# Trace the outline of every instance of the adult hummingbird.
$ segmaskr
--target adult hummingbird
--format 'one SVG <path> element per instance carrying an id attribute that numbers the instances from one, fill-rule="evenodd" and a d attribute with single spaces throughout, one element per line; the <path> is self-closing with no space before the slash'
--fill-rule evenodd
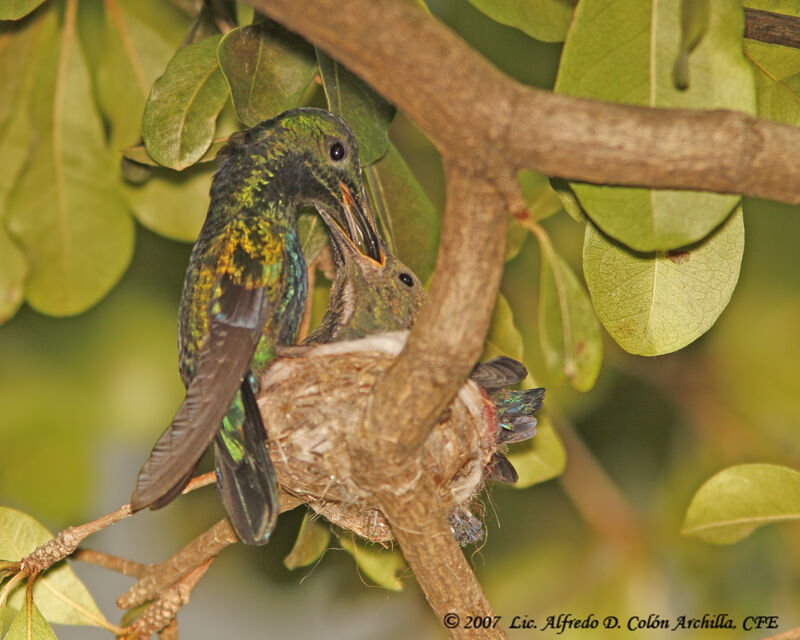
<path id="1" fill-rule="evenodd" d="M 378 255 L 377 239 L 357 234 L 359 229 L 369 227 L 364 210 L 366 199 L 361 181 L 357 146 L 351 131 L 341 118 L 322 109 L 294 109 L 234 135 L 218 156 L 218 169 L 212 181 L 210 207 L 190 258 L 179 309 L 179 369 L 187 391 L 179 410 L 141 469 L 131 501 L 132 510 L 163 507 L 184 489 L 206 449 L 213 443 L 218 489 L 227 513 L 239 537 L 247 544 L 266 544 L 275 525 L 279 510 L 276 478 L 265 444 L 266 434 L 255 399 L 261 374 L 275 357 L 278 345 L 294 344 L 307 297 L 307 269 L 297 232 L 296 215 L 300 206 L 311 205 L 364 255 Z"/>

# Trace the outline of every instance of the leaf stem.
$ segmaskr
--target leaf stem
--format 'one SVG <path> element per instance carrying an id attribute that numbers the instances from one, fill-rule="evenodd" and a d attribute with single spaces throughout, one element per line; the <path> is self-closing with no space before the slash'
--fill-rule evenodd
<path id="1" fill-rule="evenodd" d="M 15 589 L 17 585 L 29 575 L 28 573 L 21 569 L 20 571 L 9 580 L 0 592 L 0 608 L 4 607 L 10 593 Z"/>

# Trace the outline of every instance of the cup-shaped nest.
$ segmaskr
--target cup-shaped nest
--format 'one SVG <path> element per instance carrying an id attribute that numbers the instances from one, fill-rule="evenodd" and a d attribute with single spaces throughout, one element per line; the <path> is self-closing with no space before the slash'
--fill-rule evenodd
<path id="1" fill-rule="evenodd" d="M 259 402 L 268 435 L 268 444 L 279 482 L 285 490 L 306 502 L 312 509 L 332 522 L 371 541 L 385 543 L 394 536 L 369 487 L 361 486 L 353 479 L 349 442 L 365 432 L 359 430 L 373 386 L 402 348 L 408 332 L 375 335 L 360 340 L 305 347 L 288 348 L 262 378 Z M 485 468 L 497 448 L 496 440 L 497 422 L 493 405 L 478 384 L 467 381 L 433 429 L 418 460 L 419 472 L 428 474 L 437 488 L 442 508 L 449 514 L 461 512 L 469 504 L 483 485 Z"/>

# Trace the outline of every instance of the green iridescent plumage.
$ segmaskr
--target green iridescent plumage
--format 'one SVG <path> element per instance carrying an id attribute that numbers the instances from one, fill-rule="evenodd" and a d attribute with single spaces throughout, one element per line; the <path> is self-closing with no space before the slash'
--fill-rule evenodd
<path id="1" fill-rule="evenodd" d="M 255 399 L 260 375 L 274 357 L 277 345 L 294 344 L 307 297 L 307 271 L 296 229 L 296 211 L 302 206 L 315 206 L 326 222 L 345 234 L 363 219 L 364 195 L 355 140 L 342 118 L 320 109 L 296 109 L 234 135 L 218 156 L 219 169 L 213 178 L 209 211 L 190 258 L 179 313 L 179 369 L 188 392 L 170 427 L 162 435 L 141 471 L 131 501 L 133 509 L 164 506 L 185 488 L 205 450 L 213 440 L 219 492 L 240 539 L 253 545 L 267 542 L 279 510 L 276 481 L 265 443 L 265 433 Z M 370 239 L 357 235 L 350 239 L 366 254 L 376 253 Z"/>

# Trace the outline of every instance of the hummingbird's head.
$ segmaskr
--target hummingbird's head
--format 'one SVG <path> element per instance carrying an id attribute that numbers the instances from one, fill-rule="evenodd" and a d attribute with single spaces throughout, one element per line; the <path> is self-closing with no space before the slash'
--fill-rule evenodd
<path id="1" fill-rule="evenodd" d="M 237 178 L 228 182 L 247 185 L 253 198 L 285 199 L 296 205 L 310 205 L 316 208 L 332 232 L 338 231 L 362 253 L 379 262 L 383 259 L 380 241 L 375 229 L 361 178 L 357 142 L 350 128 L 342 118 L 328 111 L 314 108 L 300 108 L 287 111 L 276 117 L 234 134 L 218 156 L 219 168 L 212 190 L 212 198 L 218 182 L 224 183 L 229 175 Z"/>
<path id="2" fill-rule="evenodd" d="M 381 247 L 381 260 L 379 261 L 364 253 L 341 230 L 331 229 L 332 251 L 337 256 L 337 266 L 328 309 L 318 329 L 309 337 L 308 342 L 328 342 L 355 339 L 371 334 L 409 329 L 414 323 L 425 301 L 426 293 L 421 282 L 411 269 L 390 253 Z"/>

